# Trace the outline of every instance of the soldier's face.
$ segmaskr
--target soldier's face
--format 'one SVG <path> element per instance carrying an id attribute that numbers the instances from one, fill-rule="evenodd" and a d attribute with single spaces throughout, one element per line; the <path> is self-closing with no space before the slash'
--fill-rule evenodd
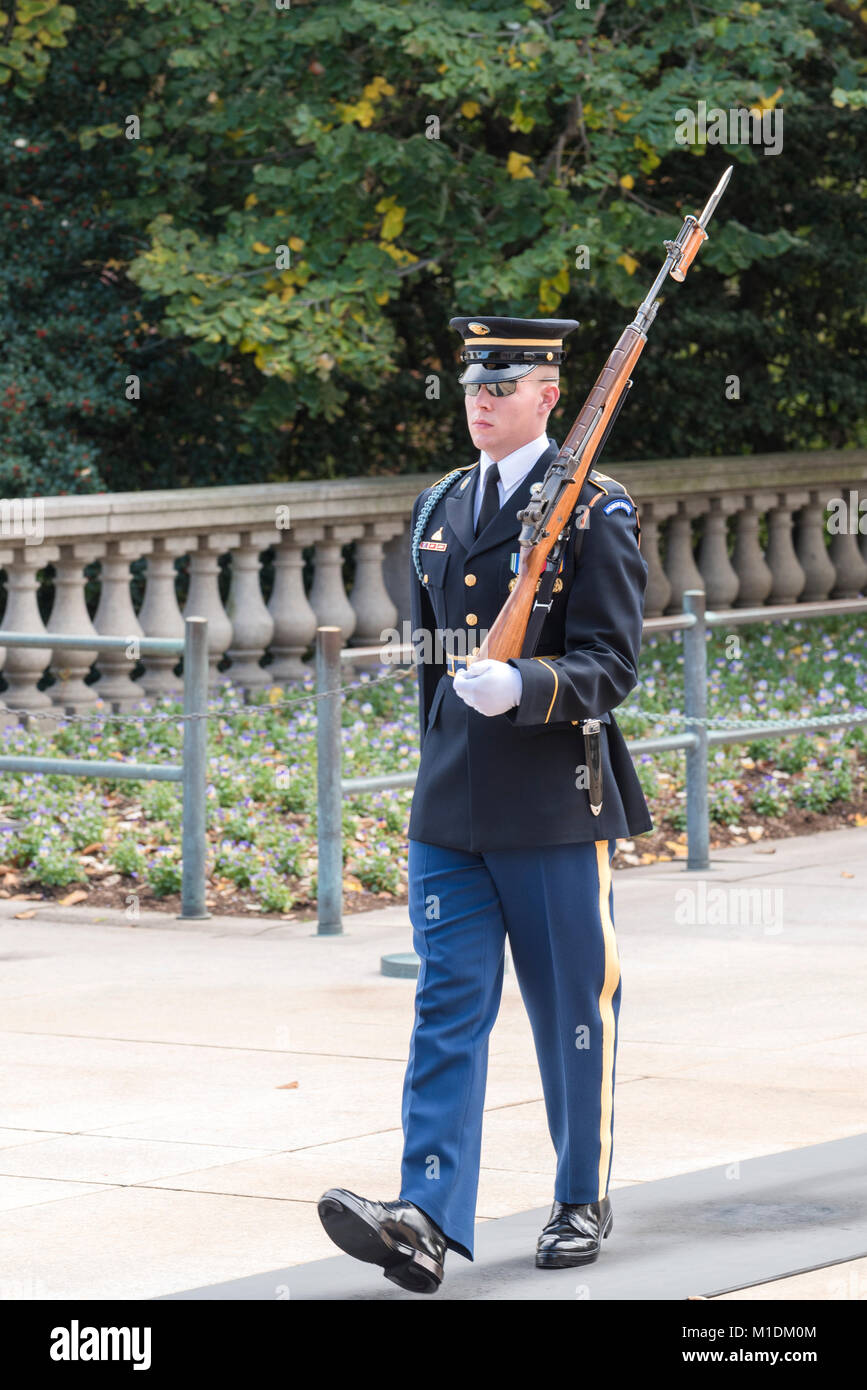
<path id="1" fill-rule="evenodd" d="M 535 370 L 519 380 L 516 391 L 510 396 L 492 397 L 483 385 L 476 396 L 465 396 L 465 405 L 468 428 L 474 445 L 485 452 L 496 462 L 544 433 L 548 416 L 559 398 L 559 388 L 555 381 L 541 381 Z"/>

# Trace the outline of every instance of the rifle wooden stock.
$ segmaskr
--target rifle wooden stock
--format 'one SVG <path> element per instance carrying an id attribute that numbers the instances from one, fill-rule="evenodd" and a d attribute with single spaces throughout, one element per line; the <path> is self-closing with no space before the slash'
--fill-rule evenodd
<path id="1" fill-rule="evenodd" d="M 548 556 L 577 502 L 586 478 L 601 447 L 608 423 L 617 406 L 632 371 L 646 343 L 646 335 L 630 325 L 623 332 L 596 381 L 552 466 L 575 453 L 580 455 L 580 462 L 547 520 L 545 535 L 534 545 L 521 545 L 517 581 L 473 660 L 491 658 L 503 661 L 520 656 L 535 596 L 536 587 Z M 582 454 L 581 447 L 595 420 L 596 427 Z M 603 415 L 596 420 L 601 406 Z"/>

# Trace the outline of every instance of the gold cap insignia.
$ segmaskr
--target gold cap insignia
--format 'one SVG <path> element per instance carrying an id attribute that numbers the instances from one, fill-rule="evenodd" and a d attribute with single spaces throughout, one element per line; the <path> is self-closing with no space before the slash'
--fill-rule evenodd
<path id="1" fill-rule="evenodd" d="M 487 335 L 491 332 L 490 328 L 480 323 L 472 322 L 468 324 L 469 331 L 477 335 Z"/>

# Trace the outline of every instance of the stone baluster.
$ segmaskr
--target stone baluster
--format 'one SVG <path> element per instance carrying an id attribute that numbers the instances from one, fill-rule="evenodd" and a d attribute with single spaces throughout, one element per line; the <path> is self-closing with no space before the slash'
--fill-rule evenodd
<path id="1" fill-rule="evenodd" d="M 268 607 L 275 624 L 271 644 L 273 660 L 269 669 L 274 682 L 303 680 L 307 670 L 302 659 L 304 653 L 313 641 L 317 623 L 316 616 L 307 598 L 303 581 L 304 548 L 320 539 L 323 533 L 322 527 L 304 527 L 279 532 L 275 543 L 274 580 Z"/>
<path id="2" fill-rule="evenodd" d="M 848 525 L 836 534 L 832 534 L 829 551 L 829 557 L 834 567 L 835 581 L 830 596 L 834 599 L 858 598 L 867 583 L 867 566 L 858 545 L 858 535 L 861 515 L 867 517 L 867 511 L 859 513 L 859 500 L 857 491 L 845 484 L 834 495 L 841 495 L 849 501 L 847 512 Z"/>
<path id="3" fill-rule="evenodd" d="M 327 524 L 324 529 L 324 536 L 316 545 L 314 580 L 310 596 L 310 603 L 316 616 L 317 626 L 338 626 L 341 630 L 341 642 L 345 646 L 356 627 L 356 614 L 346 595 L 343 582 L 341 547 L 350 542 L 362 533 L 363 528 L 357 525 Z"/>
<path id="4" fill-rule="evenodd" d="M 402 633 L 404 621 L 411 624 L 410 584 L 410 547 L 411 541 L 409 521 L 404 516 L 401 530 L 383 545 L 383 579 L 389 596 L 396 606 L 398 615 L 397 625 Z"/>
<path id="5" fill-rule="evenodd" d="M 0 728 L 6 728 L 18 724 L 19 717 L 6 711 L 3 707 L 7 702 L 7 692 L 0 692 Z M 0 547 L 0 566 L 8 571 L 9 566 L 14 562 L 15 550 L 10 546 Z M 0 649 L 0 669 L 4 666 L 7 652 L 7 648 L 3 645 Z M 6 624 L 5 617 L 1 625 L 5 628 Z"/>
<path id="6" fill-rule="evenodd" d="M 271 668 L 259 664 L 270 643 L 274 629 L 274 620 L 264 601 L 260 579 L 260 553 L 276 541 L 273 528 L 240 532 L 240 543 L 233 549 L 231 584 L 227 608 L 233 630 L 232 645 L 227 652 L 233 664 L 226 674 L 234 686 L 245 692 L 260 690 L 274 684 Z"/>
<path id="7" fill-rule="evenodd" d="M 130 584 L 130 562 L 151 552 L 153 540 L 129 538 L 107 542 L 102 562 L 101 593 L 94 619 L 95 628 L 100 635 L 128 637 L 131 645 L 125 650 L 99 652 L 97 658 L 97 665 L 101 675 L 94 688 L 96 695 L 115 711 L 123 713 L 145 698 L 144 688 L 130 675 L 140 659 L 136 639 L 144 635 L 133 605 Z"/>
<path id="8" fill-rule="evenodd" d="M 38 571 L 59 558 L 59 546 L 43 544 L 15 547 L 13 556 L 7 565 L 7 600 L 3 623 L 6 631 L 22 633 L 47 633 L 38 606 Z M 50 661 L 50 648 L 20 647 L 9 645 L 3 672 L 9 685 L 2 697 L 3 703 L 16 711 L 42 710 L 53 705 L 49 693 L 37 689 L 37 683 Z M 34 727 L 47 729 L 52 726 L 44 719 L 33 720 Z"/>
<path id="9" fill-rule="evenodd" d="M 84 566 L 104 556 L 106 547 L 100 542 L 60 543 L 60 556 L 56 566 L 55 595 L 47 630 L 55 635 L 96 636 L 97 631 L 86 606 Z M 95 685 L 86 683 L 84 678 L 99 655 L 97 650 L 57 647 L 51 652 L 51 668 L 58 681 L 48 692 L 55 705 L 70 713 L 90 711 L 99 699 Z"/>
<path id="10" fill-rule="evenodd" d="M 709 505 L 708 499 L 682 499 L 678 504 L 678 511 L 669 519 L 666 572 L 671 588 L 671 596 L 665 612 L 682 612 L 683 593 L 690 589 L 704 589 L 704 580 L 694 560 L 691 522 L 694 517 L 703 513 Z"/>
<path id="11" fill-rule="evenodd" d="M 228 672 L 218 671 L 217 666 L 232 640 L 232 623 L 224 607 L 219 590 L 219 556 L 240 542 L 239 534 L 216 533 L 197 536 L 197 546 L 189 550 L 189 584 L 187 600 L 183 612 L 184 616 L 204 616 L 208 622 L 209 690 L 213 691 L 230 679 Z"/>
<path id="12" fill-rule="evenodd" d="M 768 546 L 765 558 L 772 572 L 772 585 L 768 600 L 770 604 L 790 604 L 797 600 L 805 585 L 806 577 L 795 552 L 792 535 L 793 524 L 792 517 L 793 509 L 806 505 L 809 496 L 806 492 L 790 493 L 776 493 L 776 504 L 768 511 Z"/>
<path id="13" fill-rule="evenodd" d="M 765 560 L 759 540 L 759 527 L 760 515 L 775 502 L 775 495 L 746 494 L 743 499 L 742 505 L 736 516 L 736 532 L 732 563 L 739 580 L 739 587 L 734 607 L 755 607 L 764 604 L 773 586 L 773 575 Z"/>
<path id="14" fill-rule="evenodd" d="M 663 615 L 671 597 L 671 585 L 665 573 L 660 555 L 660 526 L 676 511 L 677 503 L 646 502 L 637 504 L 641 529 L 640 550 L 648 566 L 648 575 L 644 609 L 644 617 L 649 618 Z"/>
<path id="15" fill-rule="evenodd" d="M 148 558 L 144 597 L 138 617 L 145 636 L 155 638 L 183 638 L 185 634 L 185 622 L 177 599 L 175 559 L 186 553 L 197 544 L 195 535 L 181 536 L 173 534 L 169 537 L 155 537 L 152 552 Z M 151 654 L 143 657 L 145 669 L 141 683 L 148 697 L 154 699 L 166 696 L 180 696 L 183 686 L 182 678 L 173 673 L 180 660 L 177 656 Z"/>
<path id="16" fill-rule="evenodd" d="M 805 575 L 805 583 L 800 595 L 800 602 L 821 602 L 827 598 L 835 582 L 836 577 L 835 568 L 826 546 L 825 503 L 819 490 L 810 490 L 808 504 L 797 513 L 795 547 L 796 555 Z"/>
<path id="17" fill-rule="evenodd" d="M 699 550 L 699 568 L 703 577 L 707 608 L 724 609 L 732 606 L 738 594 L 739 578 L 729 559 L 727 544 L 727 518 L 738 507 L 739 499 L 730 497 L 712 496 L 705 518 L 703 534 Z"/>
<path id="18" fill-rule="evenodd" d="M 351 644 L 357 646 L 379 645 L 385 640 L 383 634 L 396 626 L 398 613 L 385 585 L 383 572 L 385 543 L 403 530 L 403 521 L 388 521 L 368 523 L 356 545 L 356 571 L 350 602 L 356 616 L 356 625 Z"/>

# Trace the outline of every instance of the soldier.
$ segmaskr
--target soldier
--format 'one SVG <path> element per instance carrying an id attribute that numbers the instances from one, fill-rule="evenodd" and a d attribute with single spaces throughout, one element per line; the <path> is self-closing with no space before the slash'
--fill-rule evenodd
<path id="1" fill-rule="evenodd" d="M 544 428 L 558 398 L 564 337 L 579 326 L 574 320 L 452 319 L 464 340 L 462 373 L 468 429 L 480 456 L 474 464 L 452 471 L 417 498 L 412 513 L 411 610 L 414 642 L 425 638 L 426 658 L 418 668 L 422 753 L 409 824 L 409 911 L 420 965 L 402 1107 L 404 1141 L 399 1198 L 381 1203 L 335 1187 L 324 1194 L 317 1207 L 325 1229 L 341 1250 L 383 1267 L 386 1277 L 403 1288 L 430 1294 L 440 1286 L 447 1248 L 472 1261 L 489 1038 L 500 1005 L 506 935 L 533 1033 L 556 1164 L 552 1210 L 537 1242 L 536 1267 L 561 1268 L 595 1261 L 613 1220 L 608 1190 L 612 1156 L 614 1079 L 621 988 L 610 863 L 618 839 L 649 831 L 653 825 L 632 761 L 612 713 L 636 684 L 647 576 L 636 506 L 619 482 L 592 470 L 582 489 L 534 655 L 502 661 L 473 659 L 517 576 L 519 523 L 517 517 L 559 450 Z M 588 746 L 595 736 L 601 756 L 602 792 L 588 775 Z"/>

